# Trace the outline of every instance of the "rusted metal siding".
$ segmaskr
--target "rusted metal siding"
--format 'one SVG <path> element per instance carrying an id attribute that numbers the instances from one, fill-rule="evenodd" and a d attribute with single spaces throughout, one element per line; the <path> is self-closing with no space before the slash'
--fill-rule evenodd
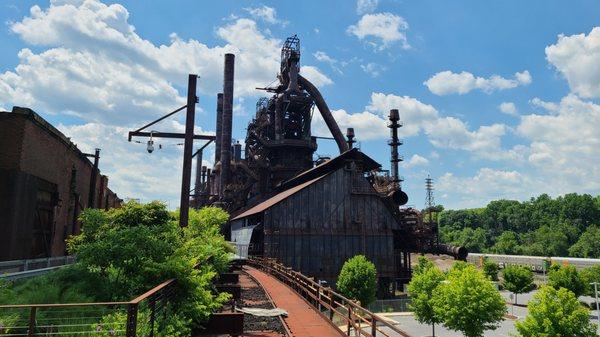
<path id="1" fill-rule="evenodd" d="M 393 277 L 397 275 L 395 265 L 392 229 L 398 226 L 393 216 L 362 174 L 347 168 L 340 168 L 269 208 L 264 212 L 265 244 L 265 256 L 278 258 L 282 263 L 310 276 L 331 281 L 336 279 L 343 264 L 346 260 L 358 254 L 363 254 L 376 265 L 380 277 Z"/>

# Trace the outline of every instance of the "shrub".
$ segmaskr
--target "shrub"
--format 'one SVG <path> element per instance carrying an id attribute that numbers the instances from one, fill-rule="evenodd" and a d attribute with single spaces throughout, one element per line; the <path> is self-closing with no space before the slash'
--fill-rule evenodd
<path id="1" fill-rule="evenodd" d="M 586 293 L 588 289 L 588 285 L 584 279 L 581 276 L 574 266 L 570 266 L 566 266 L 558 267 L 551 268 L 551 269 L 548 275 L 548 284 L 556 289 L 564 288 L 569 290 L 574 293 L 576 297 L 578 297 Z"/>
<path id="2" fill-rule="evenodd" d="M 499 268 L 498 264 L 494 262 L 487 259 L 485 259 L 483 263 L 483 271 L 485 275 L 493 281 L 498 281 L 498 276 Z"/>
<path id="3" fill-rule="evenodd" d="M 435 337 L 435 324 L 444 321 L 435 312 L 432 301 L 434 291 L 441 283 L 445 277 L 444 273 L 432 263 L 424 257 L 419 257 L 419 267 L 414 269 L 413 275 L 408 287 L 408 292 L 411 299 L 410 309 L 413 311 L 414 315 L 418 322 L 432 325 L 433 333 Z"/>
<path id="4" fill-rule="evenodd" d="M 518 336 L 526 337 L 549 336 L 567 336 L 590 337 L 596 336 L 596 326 L 590 322 L 588 309 L 583 307 L 572 292 L 564 288 L 557 290 L 549 286 L 543 286 L 538 293 L 535 294 L 528 305 L 529 312 L 525 319 L 516 323 L 516 328 L 518 332 Z"/>
<path id="5" fill-rule="evenodd" d="M 364 255 L 357 255 L 345 262 L 340 272 L 336 285 L 339 292 L 348 298 L 360 301 L 362 307 L 364 307 L 373 302 L 376 298 L 377 282 L 377 272 L 374 264 L 366 259 Z"/>

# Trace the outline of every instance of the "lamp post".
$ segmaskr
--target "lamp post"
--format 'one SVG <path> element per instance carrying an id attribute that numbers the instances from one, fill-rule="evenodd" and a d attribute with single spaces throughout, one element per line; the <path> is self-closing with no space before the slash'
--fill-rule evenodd
<path id="1" fill-rule="evenodd" d="M 591 282 L 593 283 L 589 283 L 594 286 L 595 299 L 596 305 L 596 314 L 599 326 L 600 324 L 600 311 L 598 293 L 598 286 L 599 282 Z"/>

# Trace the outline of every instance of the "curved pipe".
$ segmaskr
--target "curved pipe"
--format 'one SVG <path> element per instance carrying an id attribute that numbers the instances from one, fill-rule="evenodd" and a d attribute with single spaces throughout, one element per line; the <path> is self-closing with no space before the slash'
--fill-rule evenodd
<path id="1" fill-rule="evenodd" d="M 349 150 L 347 142 L 339 128 L 326 103 L 324 99 L 319 91 L 312 83 L 302 76 L 298 74 L 298 81 L 301 86 L 315 99 L 315 103 L 338 146 L 340 153 L 342 153 Z"/>

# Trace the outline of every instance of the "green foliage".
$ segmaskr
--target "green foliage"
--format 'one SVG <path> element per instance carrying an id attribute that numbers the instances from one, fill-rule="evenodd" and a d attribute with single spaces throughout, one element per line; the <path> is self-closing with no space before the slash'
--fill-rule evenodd
<path id="1" fill-rule="evenodd" d="M 503 277 L 503 288 L 515 294 L 515 303 L 517 303 L 517 295 L 522 293 L 526 293 L 535 289 L 534 278 L 533 272 L 527 266 L 510 265 L 503 269 L 502 275 Z"/>
<path id="2" fill-rule="evenodd" d="M 580 274 L 582 279 L 583 279 L 584 283 L 588 285 L 588 290 L 587 295 L 592 296 L 594 296 L 594 288 L 590 283 L 596 282 L 600 283 L 600 265 L 594 265 L 596 266 L 589 267 L 582 270 L 581 270 Z M 599 293 L 600 291 L 600 284 L 599 286 Z"/>
<path id="3" fill-rule="evenodd" d="M 483 266 L 483 271 L 485 275 L 493 281 L 498 281 L 499 264 L 495 263 L 496 262 L 491 261 L 486 258 L 484 261 Z"/>
<path id="4" fill-rule="evenodd" d="M 555 267 L 550 269 L 548 276 L 548 284 L 556 289 L 564 288 L 569 290 L 574 293 L 576 297 L 578 297 L 586 293 L 588 289 L 588 285 L 584 279 L 577 270 L 574 266 L 562 266 L 558 268 Z"/>
<path id="5" fill-rule="evenodd" d="M 340 272 L 336 285 L 339 292 L 350 299 L 359 300 L 362 306 L 366 306 L 374 301 L 376 297 L 377 283 L 377 272 L 374 264 L 368 260 L 362 255 L 357 255 L 345 262 Z"/>
<path id="6" fill-rule="evenodd" d="M 7 300 L 13 303 L 56 303 L 130 300 L 170 278 L 177 278 L 177 285 L 167 325 L 168 335 L 184 334 L 195 324 L 201 324 L 207 320 L 209 314 L 220 308 L 229 298 L 228 294 L 214 294 L 212 280 L 227 269 L 231 248 L 220 234 L 220 227 L 228 218 L 228 214 L 219 208 L 205 208 L 199 211 L 191 209 L 189 226 L 183 229 L 178 226 L 175 216 L 170 213 L 162 203 L 154 202 L 143 204 L 129 202 L 121 208 L 107 211 L 88 209 L 81 213 L 82 233 L 67 240 L 69 253 L 77 255 L 77 263 L 60 270 L 13 285 L 10 289 L 0 287 L 2 295 L 0 302 Z M 108 322 L 123 319 L 118 313 L 103 318 Z"/>
<path id="7" fill-rule="evenodd" d="M 576 243 L 569 248 L 569 255 L 571 256 L 587 258 L 600 258 L 600 227 L 594 225 L 587 228 Z"/>
<path id="8" fill-rule="evenodd" d="M 533 297 L 528 306 L 529 312 L 525 319 L 516 323 L 516 328 L 518 332 L 518 336 L 526 337 L 551 336 L 567 336 L 590 337 L 596 336 L 596 326 L 590 322 L 589 315 L 589 310 L 581 305 L 574 294 L 569 290 L 562 288 L 557 290 L 549 286 L 544 286 Z"/>
<path id="9" fill-rule="evenodd" d="M 408 285 L 408 292 L 411 299 L 410 309 L 414 312 L 414 315 L 418 322 L 428 324 L 442 323 L 442 318 L 436 315 L 432 302 L 433 294 L 435 290 L 445 278 L 444 273 L 432 263 L 424 257 L 419 257 L 419 267 L 414 269 L 411 281 Z"/>
<path id="10" fill-rule="evenodd" d="M 553 199 L 545 194 L 524 202 L 509 200 L 499 200 L 490 202 L 484 209 L 444 210 L 439 214 L 440 238 L 445 243 L 464 246 L 473 252 L 487 252 L 501 254 L 521 254 L 543 256 L 582 256 L 600 258 L 600 196 L 594 197 L 587 194 L 580 195 L 573 193 Z"/>
<path id="11" fill-rule="evenodd" d="M 503 298 L 490 280 L 472 265 L 466 264 L 458 264 L 449 271 L 445 282 L 440 283 L 433 293 L 432 302 L 436 316 L 441 318 L 445 326 L 449 329 L 462 332 L 466 337 L 482 337 L 484 331 L 497 328 L 507 309 Z"/>

